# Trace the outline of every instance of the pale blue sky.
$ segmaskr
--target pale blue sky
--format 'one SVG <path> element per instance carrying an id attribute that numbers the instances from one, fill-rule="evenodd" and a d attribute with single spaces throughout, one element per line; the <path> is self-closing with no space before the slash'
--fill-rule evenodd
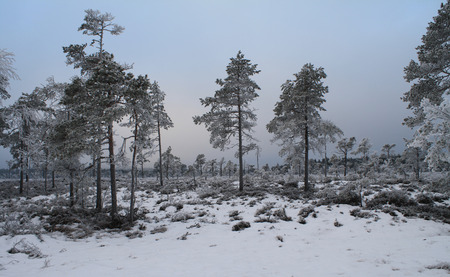
<path id="1" fill-rule="evenodd" d="M 233 159 L 234 150 L 223 152 L 213 150 L 209 143 L 209 136 L 204 127 L 193 125 L 192 116 L 204 113 L 199 101 L 200 97 L 212 96 L 218 87 L 214 80 L 226 77 L 225 70 L 230 58 L 240 50 L 254 63 L 258 64 L 261 73 L 254 78 L 261 88 L 260 96 L 254 103 L 259 119 L 255 135 L 262 145 L 261 163 L 281 163 L 282 159 L 278 157 L 278 147 L 270 143 L 271 135 L 266 132 L 265 126 L 273 117 L 273 108 L 280 95 L 280 86 L 306 63 L 324 67 L 328 77 L 324 83 L 330 87 L 322 117 L 331 120 L 343 130 L 346 137 L 355 136 L 359 142 L 364 136 L 371 140 L 374 151 L 380 152 L 381 146 L 387 143 L 397 143 L 396 153 L 403 151 L 403 138 L 410 138 L 413 132 L 401 125 L 403 118 L 410 113 L 399 97 L 410 88 L 403 78 L 403 69 L 411 59 L 416 59 L 416 49 L 432 17 L 437 15 L 441 0 L 390 0 L 368 1 L 358 0 L 312 1 L 290 0 L 266 1 L 247 0 L 147 1 L 122 1 L 0 0 L 0 47 L 15 53 L 15 68 L 21 80 L 11 82 L 12 99 L 2 103 L 6 105 L 16 100 L 22 91 L 28 93 L 52 76 L 59 82 L 66 82 L 79 71 L 66 66 L 62 46 L 91 42 L 90 38 L 77 31 L 83 20 L 85 9 L 96 9 L 114 14 L 116 23 L 126 28 L 121 36 L 106 36 L 104 49 L 113 53 L 118 61 L 134 64 L 133 74 L 148 74 L 151 80 L 157 80 L 167 95 L 166 108 L 176 127 L 163 134 L 163 147 L 172 146 L 174 154 L 181 157 L 183 163 L 191 164 L 199 153 L 205 153 L 208 159 L 224 157 Z M 7 150 L 0 150 L 0 167 L 5 167 L 5 160 L 11 159 Z M 250 163 L 254 163 L 254 153 L 245 158 Z M 335 152 L 329 147 L 329 155 Z"/>

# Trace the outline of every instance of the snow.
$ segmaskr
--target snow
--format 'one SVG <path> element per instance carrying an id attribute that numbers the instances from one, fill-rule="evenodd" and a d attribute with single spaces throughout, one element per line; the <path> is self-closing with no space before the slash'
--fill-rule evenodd
<path id="1" fill-rule="evenodd" d="M 340 205 L 314 207 L 317 217 L 307 216 L 305 225 L 298 223 L 298 211 L 308 205 L 299 200 L 294 201 L 275 196 L 269 196 L 261 201 L 251 197 L 235 198 L 218 204 L 215 199 L 208 198 L 209 205 L 192 204 L 197 200 L 194 193 L 178 193 L 169 198 L 169 202 L 184 202 L 183 208 L 179 211 L 171 206 L 162 211 L 156 201 L 168 197 L 153 193 L 149 195 L 139 194 L 137 205 L 149 209 L 148 220 L 140 221 L 132 231 L 138 231 L 138 224 L 145 225 L 144 236 L 131 239 L 126 236 L 126 231 L 120 232 L 96 231 L 92 237 L 73 240 L 58 232 L 43 234 L 39 239 L 36 235 L 0 236 L 0 275 L 5 276 L 208 276 L 448 276 L 448 271 L 441 269 L 427 269 L 438 264 L 450 262 L 450 225 L 438 222 L 404 217 L 400 214 L 394 217 L 380 211 L 370 211 L 378 217 L 358 218 L 349 215 L 354 206 Z M 255 223 L 255 212 L 267 203 L 275 203 L 275 208 L 284 208 L 293 221 Z M 39 258 L 30 258 L 25 254 L 11 254 L 6 252 L 22 239 L 38 248 L 45 257 Z M 250 222 L 251 227 L 237 232 L 230 230 L 239 221 L 231 221 L 229 212 L 238 211 L 243 220 Z M 196 217 L 185 222 L 171 222 L 172 216 L 178 213 L 190 213 Z M 153 229 L 164 226 L 168 229 L 163 233 L 150 234 Z M 253 200 L 257 200 L 256 205 L 249 205 Z M 336 221 L 340 223 L 341 227 L 334 226 Z"/>

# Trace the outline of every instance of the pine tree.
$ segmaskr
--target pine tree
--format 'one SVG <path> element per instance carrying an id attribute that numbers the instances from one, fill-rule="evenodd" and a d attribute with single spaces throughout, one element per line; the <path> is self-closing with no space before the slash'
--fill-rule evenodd
<path id="1" fill-rule="evenodd" d="M 91 77 L 96 70 L 98 74 L 100 64 L 104 66 L 113 60 L 113 55 L 104 50 L 104 42 L 105 34 L 118 35 L 122 33 L 124 28 L 112 22 L 114 18 L 111 14 L 107 13 L 102 14 L 97 10 L 85 10 L 84 23 L 77 29 L 84 32 L 82 33 L 94 37 L 90 45 L 96 47 L 99 51 L 89 55 L 84 51 L 88 44 L 77 44 L 62 48 L 66 55 L 68 65 L 72 64 L 76 68 L 81 68 L 81 74 Z M 92 150 L 93 160 L 93 164 L 97 165 L 96 169 L 97 177 L 97 200 L 96 207 L 99 212 L 102 208 L 101 189 L 101 170 L 102 148 L 103 141 L 107 136 L 109 143 L 111 143 L 112 125 L 107 128 L 108 135 L 104 136 L 105 128 L 101 125 L 102 113 L 102 109 L 98 110 L 94 108 L 84 114 L 91 118 L 90 123 L 97 123 L 92 125 L 91 133 L 96 141 Z M 84 102 L 78 102 L 79 106 L 90 106 L 91 102 L 97 100 L 97 96 L 88 91 L 85 95 L 90 95 L 94 98 L 83 98 Z M 111 164 L 111 151 L 110 153 L 110 168 L 115 170 L 115 166 Z M 114 146 L 109 145 L 109 150 L 114 152 Z M 112 187 L 115 182 L 114 177 L 111 181 Z M 111 172 L 110 176 L 115 176 L 115 172 Z M 124 66 L 123 69 L 128 69 L 128 66 Z M 77 82 L 82 84 L 83 80 Z M 72 101 L 73 105 L 77 101 Z"/>
<path id="2" fill-rule="evenodd" d="M 336 147 L 343 155 L 344 157 L 344 176 L 348 175 L 347 174 L 347 169 L 348 153 L 352 150 L 354 146 L 356 141 L 355 137 L 350 137 L 352 138 L 345 138 L 339 141 Z"/>
<path id="3" fill-rule="evenodd" d="M 117 214 L 117 198 L 116 175 L 115 149 L 114 138 L 114 123 L 120 121 L 126 114 L 126 110 L 124 106 L 124 95 L 126 91 L 128 83 L 133 76 L 125 73 L 125 68 L 113 61 L 103 60 L 94 69 L 91 76 L 86 82 L 86 87 L 88 91 L 92 93 L 94 97 L 91 102 L 89 110 L 96 110 L 103 115 L 95 120 L 100 120 L 106 129 L 106 140 L 108 144 L 108 160 L 110 167 L 111 203 L 112 201 L 111 216 L 114 220 Z"/>
<path id="4" fill-rule="evenodd" d="M 28 169 L 33 150 L 32 145 L 36 138 L 32 133 L 32 131 L 38 124 L 41 111 L 45 110 L 46 106 L 45 102 L 41 99 L 37 93 L 26 94 L 24 93 L 17 101 L 10 106 L 2 109 L 2 113 L 4 121 L 6 133 L 2 135 L 1 145 L 4 147 L 10 148 L 10 152 L 16 162 L 16 164 L 20 171 L 20 176 L 19 193 L 23 194 L 24 188 L 24 174 L 26 179 L 28 179 Z"/>
<path id="5" fill-rule="evenodd" d="M 343 131 L 332 122 L 328 120 L 321 120 L 319 124 L 319 137 L 320 143 L 323 147 L 325 159 L 324 157 L 324 174 L 326 178 L 327 176 L 328 163 L 327 152 L 327 144 L 328 142 L 335 143 L 337 139 L 337 137 L 340 137 L 344 135 Z"/>
<path id="6" fill-rule="evenodd" d="M 166 129 L 173 127 L 173 123 L 172 121 L 166 112 L 164 106 L 165 93 L 161 90 L 158 83 L 154 82 L 151 86 L 151 90 L 150 92 L 153 104 L 152 109 L 155 113 L 156 120 L 157 136 L 158 145 L 159 161 L 159 176 L 161 188 L 164 184 L 163 172 L 162 159 L 162 142 L 161 129 Z"/>
<path id="7" fill-rule="evenodd" d="M 238 143 L 238 150 L 236 154 L 239 161 L 239 190 L 242 191 L 244 186 L 243 173 L 243 155 L 255 148 L 256 144 L 252 143 L 244 146 L 244 140 L 251 141 L 255 139 L 251 136 L 252 129 L 256 124 L 256 116 L 253 109 L 250 108 L 250 104 L 259 96 L 255 91 L 260 89 L 258 85 L 250 77 L 260 72 L 257 68 L 256 64 L 251 64 L 250 60 L 244 58 L 244 54 L 239 51 L 236 57 L 230 59 L 231 61 L 227 67 L 226 71 L 228 75 L 224 80 L 220 79 L 215 81 L 221 88 L 215 92 L 214 97 L 208 97 L 204 99 L 200 99 L 202 105 L 212 109 L 201 116 L 195 116 L 193 119 L 195 124 L 200 124 L 204 123 L 207 129 L 210 133 L 210 142 L 214 148 L 218 148 L 222 151 L 229 147 L 231 141 L 231 137 L 237 137 Z"/>
<path id="8" fill-rule="evenodd" d="M 0 99 L 7 99 L 11 96 L 10 95 L 7 90 L 7 88 L 9 85 L 9 80 L 12 79 L 19 79 L 18 75 L 15 73 L 15 69 L 11 66 L 14 61 L 14 54 L 10 52 L 8 52 L 4 49 L 0 49 Z"/>
<path id="9" fill-rule="evenodd" d="M 448 142 L 449 124 L 449 115 L 450 73 L 450 0 L 447 1 L 438 11 L 438 15 L 434 17 L 432 22 L 429 23 L 426 34 L 422 38 L 423 45 L 417 46 L 418 62 L 412 60 L 408 66 L 404 69 L 406 81 L 412 83 L 411 89 L 404 94 L 403 101 L 408 103 L 408 109 L 412 109 L 414 116 L 405 119 L 405 124 L 412 128 L 418 127 L 409 146 L 414 147 L 421 147 L 424 152 L 427 152 L 426 160 L 433 170 L 442 169 L 443 163 L 450 163 L 450 147 Z"/>
<path id="10" fill-rule="evenodd" d="M 368 138 L 363 138 L 357 148 L 352 154 L 356 155 L 358 154 L 362 154 L 362 159 L 365 163 L 368 160 L 369 156 L 369 152 L 372 145 L 369 140 Z"/>
<path id="11" fill-rule="evenodd" d="M 412 83 L 411 89 L 404 94 L 402 100 L 408 103 L 408 109 L 413 110 L 414 116 L 405 119 L 405 124 L 410 127 L 421 126 L 425 118 L 424 110 L 421 106 L 421 102 L 426 98 L 433 105 L 439 106 L 443 101 L 445 95 L 449 96 L 450 90 L 450 0 L 446 3 L 441 5 L 437 16 L 433 18 L 433 22 L 430 22 L 426 33 L 422 38 L 423 44 L 417 47 L 418 61 L 411 60 L 409 65 L 404 69 L 405 75 L 404 77 L 407 82 Z"/>
<path id="12" fill-rule="evenodd" d="M 122 124 L 123 126 L 132 128 L 132 143 L 130 147 L 132 153 L 130 197 L 130 209 L 129 218 L 130 222 L 134 222 L 135 187 L 137 182 L 137 157 L 139 154 L 143 155 L 143 150 L 152 148 L 152 141 L 150 137 L 155 130 L 156 122 L 154 112 L 152 108 L 153 104 L 149 90 L 151 85 L 147 76 L 139 76 L 129 81 L 124 97 L 126 112 L 129 116 L 128 121 Z"/>
<path id="13" fill-rule="evenodd" d="M 304 155 L 304 190 L 309 192 L 310 188 L 308 178 L 309 167 L 308 166 L 310 149 L 315 149 L 319 146 L 310 143 L 312 142 L 317 143 L 317 135 L 313 128 L 321 118 L 319 112 L 326 110 L 321 106 L 325 101 L 324 94 L 328 92 L 328 87 L 323 85 L 322 79 L 327 77 L 322 67 L 316 68 L 311 64 L 305 64 L 299 73 L 294 74 L 296 80 L 287 80 L 281 87 L 282 93 L 280 96 L 280 101 L 276 103 L 274 111 L 276 115 L 267 126 L 268 131 L 274 134 L 274 140 L 281 140 L 284 145 L 291 146 L 297 152 L 294 154 L 299 155 L 299 149 Z M 316 139 L 316 141 L 310 141 L 311 138 Z"/>

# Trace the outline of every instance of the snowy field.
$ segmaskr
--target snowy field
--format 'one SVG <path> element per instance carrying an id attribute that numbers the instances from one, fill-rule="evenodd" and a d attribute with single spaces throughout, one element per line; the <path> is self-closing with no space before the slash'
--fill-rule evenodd
<path id="1" fill-rule="evenodd" d="M 282 196 L 268 195 L 261 197 L 239 196 L 224 201 L 217 198 L 199 198 L 196 190 L 165 195 L 151 191 L 138 191 L 137 204 L 140 210 L 149 210 L 132 229 L 123 231 L 98 230 L 87 236 L 67 235 L 60 232 L 45 232 L 41 235 L 0 236 L 0 276 L 205 276 L 449 276 L 450 256 L 450 225 L 441 222 L 404 216 L 398 212 L 386 213 L 379 210 L 363 211 L 357 216 L 358 207 L 347 205 L 332 205 L 312 206 L 306 200 L 290 200 Z M 250 223 L 250 227 L 237 231 L 232 231 L 234 225 L 242 221 Z M 119 194 L 122 206 L 126 207 L 127 188 L 121 188 Z M 53 196 L 39 196 L 28 200 L 22 197 L 20 201 L 46 201 Z M 40 224 L 39 219 L 34 217 L 36 227 Z"/>

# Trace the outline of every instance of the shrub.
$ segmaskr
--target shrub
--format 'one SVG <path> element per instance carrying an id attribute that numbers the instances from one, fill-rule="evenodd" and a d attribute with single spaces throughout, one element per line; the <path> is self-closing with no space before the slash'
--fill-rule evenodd
<path id="1" fill-rule="evenodd" d="M 418 194 L 416 197 L 416 201 L 421 204 L 433 204 L 434 202 L 432 198 L 428 195 L 424 194 Z"/>
<path id="2" fill-rule="evenodd" d="M 210 197 L 218 197 L 219 191 L 216 189 L 209 187 L 201 187 L 196 190 L 197 193 L 199 198 L 202 199 L 204 199 Z"/>
<path id="3" fill-rule="evenodd" d="M 255 216 L 266 215 L 270 216 L 271 214 L 271 209 L 275 207 L 275 203 L 270 202 L 268 203 L 267 203 L 262 207 L 256 211 Z"/>
<path id="4" fill-rule="evenodd" d="M 273 216 L 281 220 L 286 221 L 292 221 L 292 218 L 287 216 L 286 212 L 284 208 L 276 210 L 273 212 Z"/>
<path id="5" fill-rule="evenodd" d="M 350 184 L 346 186 L 345 185 L 344 189 L 339 192 L 334 203 L 337 204 L 346 204 L 355 206 L 359 206 L 361 202 L 361 198 L 359 193 L 358 192 L 357 193 L 358 189 L 355 184 Z"/>
<path id="6" fill-rule="evenodd" d="M 446 262 L 443 262 L 439 263 L 435 265 L 431 266 L 427 266 L 427 269 L 439 269 L 446 270 L 449 274 L 450 272 L 450 263 Z"/>
<path id="7" fill-rule="evenodd" d="M 250 223 L 245 221 L 240 221 L 240 222 L 232 226 L 232 231 L 240 231 L 251 227 Z"/>
<path id="8" fill-rule="evenodd" d="M 33 244 L 29 242 L 27 242 L 25 238 L 24 238 L 19 241 L 20 242 L 15 243 L 13 247 L 7 251 L 9 252 L 7 253 L 13 254 L 22 253 L 28 255 L 29 258 L 42 258 L 47 256 L 43 255 L 39 248 Z"/>
<path id="9" fill-rule="evenodd" d="M 373 217 L 377 219 L 378 219 L 378 217 L 377 215 L 372 213 L 368 211 L 363 211 L 359 208 L 357 208 L 350 211 L 350 215 L 351 215 L 358 218 L 363 218 L 368 219 Z"/>
<path id="10" fill-rule="evenodd" d="M 178 212 L 179 210 L 183 209 L 183 204 L 180 202 L 168 202 L 164 203 L 160 208 L 160 211 L 165 211 L 167 207 L 171 206 L 175 207 Z"/>
<path id="11" fill-rule="evenodd" d="M 230 211 L 229 216 L 231 220 L 241 220 L 244 219 L 240 216 L 239 215 L 240 212 L 236 210 L 232 210 L 234 211 Z"/>
<path id="12" fill-rule="evenodd" d="M 310 206 L 303 208 L 299 211 L 298 215 L 302 218 L 304 219 L 308 217 L 310 214 L 315 212 L 314 206 Z"/>
<path id="13" fill-rule="evenodd" d="M 172 222 L 185 222 L 190 219 L 194 219 L 195 218 L 193 214 L 184 212 L 180 212 L 173 215 L 171 219 Z"/>
<path id="14" fill-rule="evenodd" d="M 395 190 L 391 190 L 393 191 L 383 191 L 375 195 L 373 199 L 367 202 L 367 206 L 373 208 L 380 207 L 386 204 L 393 205 L 398 207 L 413 206 L 417 205 L 417 202 L 416 202 L 408 197 L 404 191 Z"/>
<path id="15" fill-rule="evenodd" d="M 162 233 L 166 232 L 168 230 L 167 227 L 163 226 L 158 226 L 160 227 L 155 227 L 154 229 L 150 231 L 151 234 Z"/>

